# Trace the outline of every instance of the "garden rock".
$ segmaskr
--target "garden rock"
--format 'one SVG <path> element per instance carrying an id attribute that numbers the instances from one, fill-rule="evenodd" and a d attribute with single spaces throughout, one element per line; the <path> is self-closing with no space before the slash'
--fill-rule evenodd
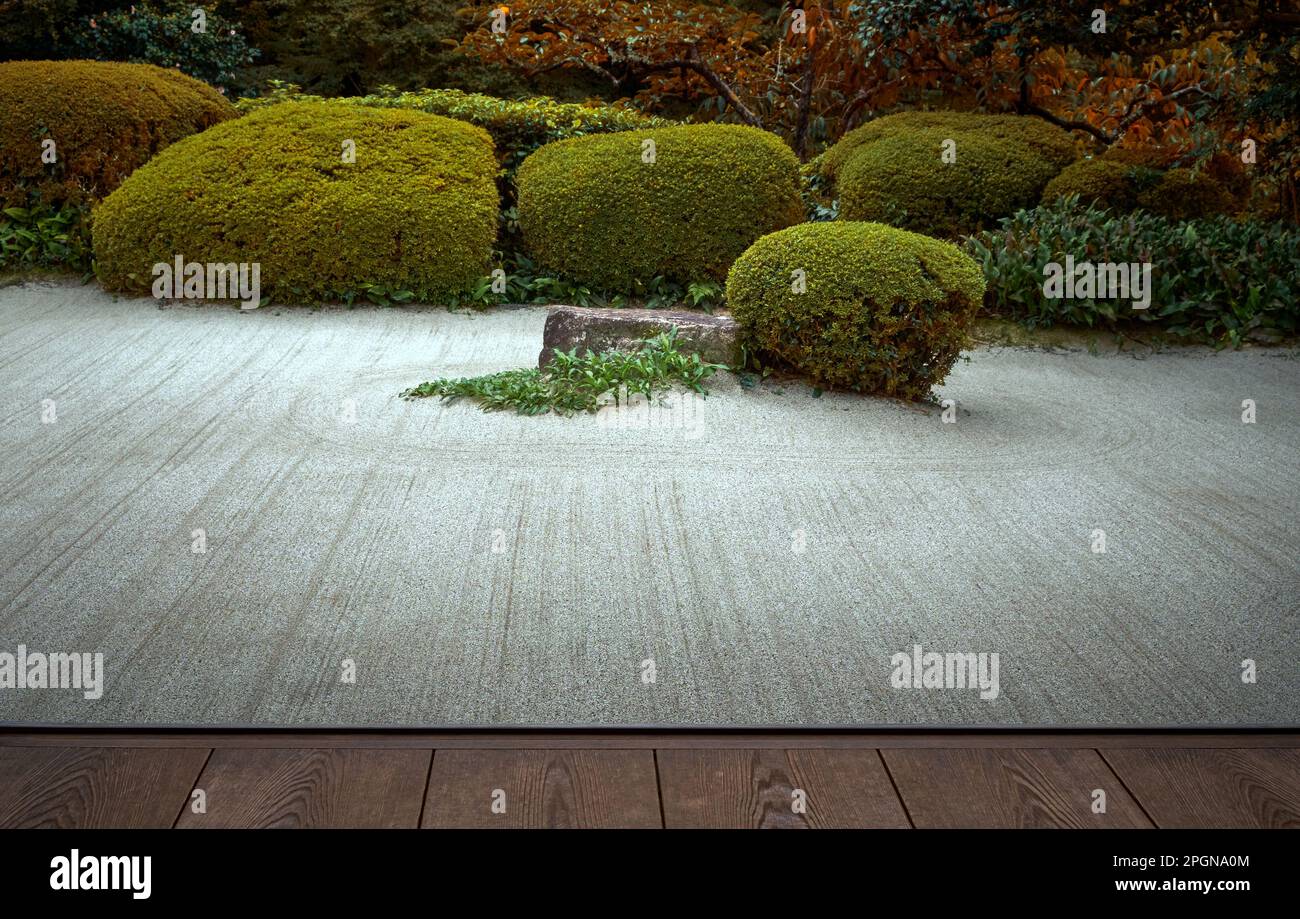
<path id="1" fill-rule="evenodd" d="M 641 309 L 614 309 L 561 306 L 552 308 L 546 320 L 538 366 L 544 368 L 549 362 L 554 350 L 569 351 L 575 349 L 580 354 L 589 349 L 595 352 L 610 350 L 635 350 L 643 340 L 677 328 L 678 349 L 699 354 L 703 361 L 734 366 L 740 364 L 736 322 L 729 317 L 694 312 Z"/>

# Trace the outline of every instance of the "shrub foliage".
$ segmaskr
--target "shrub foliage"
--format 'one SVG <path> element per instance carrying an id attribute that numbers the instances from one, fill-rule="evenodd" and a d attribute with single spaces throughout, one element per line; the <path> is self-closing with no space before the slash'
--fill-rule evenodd
<path id="1" fill-rule="evenodd" d="M 1116 147 L 1099 156 L 1073 162 L 1047 184 L 1040 203 L 1051 204 L 1059 199 L 1074 196 L 1085 204 L 1096 204 L 1118 211 L 1147 210 L 1157 215 L 1186 220 L 1233 212 L 1238 207 L 1232 188 L 1234 176 L 1226 176 L 1226 183 L 1213 169 L 1221 164 L 1214 162 L 1200 170 L 1172 166 L 1157 150 Z"/>
<path id="2" fill-rule="evenodd" d="M 848 133 L 819 159 L 817 167 L 823 178 L 833 183 L 842 219 L 877 221 L 933 235 L 950 237 L 972 232 L 1039 200 L 1045 184 L 1075 157 L 1075 143 L 1066 132 L 1038 118 L 949 112 L 906 112 L 882 117 Z M 955 162 L 945 163 L 941 158 L 946 141 L 955 141 Z"/>
<path id="3" fill-rule="evenodd" d="M 1033 326 L 1063 323 L 1111 328 L 1128 321 L 1159 325 L 1169 334 L 1192 340 L 1235 344 L 1255 328 L 1286 335 L 1300 331 L 1300 230 L 1278 222 L 1239 222 L 1223 216 L 1193 221 L 1178 221 L 1140 212 L 1119 215 L 1069 198 L 1006 218 L 999 229 L 974 236 L 965 242 L 966 251 L 982 264 L 988 281 L 987 306 L 991 312 Z M 1044 267 L 1050 262 L 1063 263 L 1067 254 L 1078 262 L 1153 263 L 1151 305 L 1145 310 L 1132 310 L 1130 301 L 1107 299 L 1049 299 L 1043 295 Z"/>
<path id="4" fill-rule="evenodd" d="M 93 235 L 99 277 L 111 289 L 148 290 L 152 265 L 182 255 L 189 262 L 260 262 L 263 291 L 274 299 L 296 300 L 342 296 L 372 284 L 434 300 L 462 291 L 484 272 L 496 229 L 495 160 L 489 136 L 472 125 L 419 112 L 304 103 L 274 106 L 222 125 L 168 149 L 136 173 L 95 210 Z M 344 162 L 343 140 L 355 143 L 355 163 Z"/>
<path id="5" fill-rule="evenodd" d="M 577 280 L 620 292 L 657 276 L 681 282 L 724 278 L 729 265 L 758 237 L 802 220 L 798 161 L 782 140 L 762 130 L 732 125 L 687 125 L 576 138 L 545 145 L 526 159 L 518 171 L 519 221 L 526 246 L 540 265 Z"/>
<path id="6" fill-rule="evenodd" d="M 792 368 L 820 385 L 915 400 L 927 397 L 932 386 L 942 383 L 967 341 L 966 330 L 984 295 L 984 284 L 978 264 L 950 243 L 876 223 L 838 221 L 802 224 L 761 238 L 733 264 L 727 282 L 727 301 L 749 351 L 762 361 Z"/>
<path id="7" fill-rule="evenodd" d="M 672 125 L 671 120 L 643 114 L 625 106 L 595 103 L 584 104 L 560 102 L 545 97 L 511 100 L 454 89 L 427 89 L 403 92 L 388 89 L 362 97 L 330 100 L 302 93 L 295 85 L 272 82 L 272 92 L 260 98 L 240 100 L 237 105 L 241 110 L 250 111 L 284 101 L 307 101 L 417 110 L 470 122 L 489 131 L 505 169 L 512 170 L 527 156 L 542 145 L 558 140 L 600 133 L 610 133 Z"/>
<path id="8" fill-rule="evenodd" d="M 0 63 L 0 184 L 0 201 L 6 206 L 26 207 L 33 196 L 46 205 L 85 204 L 109 193 L 156 152 L 189 135 L 236 116 L 234 108 L 214 89 L 178 72 L 149 65 L 79 61 L 18 61 Z M 55 163 L 42 162 L 44 140 L 54 140 Z"/>

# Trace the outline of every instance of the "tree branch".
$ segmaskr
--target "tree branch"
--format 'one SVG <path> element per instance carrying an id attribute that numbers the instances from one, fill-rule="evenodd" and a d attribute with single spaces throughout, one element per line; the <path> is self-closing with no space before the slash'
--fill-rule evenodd
<path id="1" fill-rule="evenodd" d="M 1066 121 L 1038 105 L 1030 104 L 1025 107 L 1024 113 L 1038 117 L 1065 130 L 1077 130 L 1085 132 L 1109 146 L 1119 139 L 1119 135 L 1112 135 L 1089 123 L 1080 121 Z"/>

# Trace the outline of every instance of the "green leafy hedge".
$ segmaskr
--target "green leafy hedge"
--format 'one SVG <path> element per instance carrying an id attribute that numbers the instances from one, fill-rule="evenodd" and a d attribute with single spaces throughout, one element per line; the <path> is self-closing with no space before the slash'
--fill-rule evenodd
<path id="1" fill-rule="evenodd" d="M 1239 222 L 1223 216 L 1201 220 L 1178 221 L 1140 212 L 1120 215 L 1068 198 L 1005 218 L 1000 228 L 968 238 L 964 249 L 981 263 L 988 282 L 987 307 L 992 313 L 1033 326 L 1059 324 L 1110 327 L 1130 321 L 1161 326 L 1166 333 L 1189 339 L 1236 345 L 1250 330 L 1261 329 L 1285 335 L 1300 332 L 1300 229 L 1281 223 Z M 1153 292 L 1147 310 L 1133 310 L 1130 301 L 1103 299 L 1049 299 L 1043 295 L 1044 266 L 1051 262 L 1062 263 L 1068 254 L 1078 262 L 1151 263 Z"/>
<path id="2" fill-rule="evenodd" d="M 427 89 L 400 93 L 391 89 L 362 97 L 329 100 L 301 93 L 293 85 L 273 84 L 273 92 L 262 98 L 240 100 L 237 104 L 241 110 L 250 111 L 283 101 L 310 101 L 417 110 L 473 123 L 489 131 L 505 169 L 512 170 L 534 150 L 550 142 L 592 134 L 611 133 L 671 125 L 675 122 L 616 105 L 564 103 L 543 97 L 520 100 L 511 100 L 453 89 Z"/>
<path id="3" fill-rule="evenodd" d="M 518 171 L 519 221 L 526 246 L 540 265 L 568 277 L 614 291 L 626 291 L 657 276 L 683 282 L 723 278 L 732 262 L 758 237 L 803 219 L 797 158 L 785 143 L 769 132 L 742 126 L 710 124 L 679 126 L 576 138 L 545 145 L 526 159 Z M 653 142 L 654 163 L 644 161 Z"/>
<path id="4" fill-rule="evenodd" d="M 234 83 L 241 68 L 253 63 L 258 54 L 239 32 L 239 24 L 224 18 L 216 3 L 201 3 L 194 0 L 141 0 L 126 9 L 106 10 L 97 5 L 95 15 L 85 17 L 69 30 L 65 38 L 72 56 L 105 61 L 127 61 L 177 69 L 207 83 L 229 87 Z M 194 11 L 204 10 L 204 31 L 194 32 Z"/>
<path id="5" fill-rule="evenodd" d="M 263 294 L 290 301 L 341 296 L 374 285 L 432 300 L 460 293 L 485 272 L 496 228 L 495 160 L 489 136 L 475 126 L 419 112 L 382 110 L 357 106 L 303 103 L 278 105 L 221 125 L 169 148 L 135 173 L 94 211 L 93 239 L 99 277 L 109 289 L 149 290 L 151 265 L 182 255 L 189 262 L 260 262 Z M 355 143 L 355 163 L 343 162 L 343 141 Z"/>
<path id="6" fill-rule="evenodd" d="M 983 300 L 984 282 L 978 265 L 953 244 L 876 223 L 835 221 L 803 224 L 763 237 L 737 259 L 728 276 L 727 300 L 747 348 L 762 362 L 791 367 L 817 384 L 910 399 L 923 399 L 944 379 L 967 343 L 966 329 Z"/>
<path id="7" fill-rule="evenodd" d="M 1080 160 L 1068 166 L 1046 185 L 1041 200 L 1042 204 L 1051 204 L 1061 198 L 1074 196 L 1086 204 L 1096 204 L 1120 211 L 1145 210 L 1160 216 L 1186 220 L 1233 212 L 1237 205 L 1232 192 L 1209 171 L 1181 167 L 1165 168 L 1150 160 L 1124 155 L 1117 148 L 1099 156 Z"/>
<path id="8" fill-rule="evenodd" d="M 816 162 L 816 170 L 834 187 L 841 219 L 881 222 L 937 236 L 954 237 L 991 225 L 996 219 L 1037 202 L 1047 182 L 1076 157 L 1075 145 L 1068 133 L 1038 118 L 949 112 L 907 112 L 884 116 L 848 133 Z M 955 162 L 945 163 L 940 158 L 947 140 L 955 141 Z"/>
<path id="9" fill-rule="evenodd" d="M 236 116 L 234 108 L 214 89 L 176 71 L 143 64 L 109 63 L 86 61 L 12 61 L 0 65 L 0 206 L 29 207 L 34 197 L 43 205 L 86 204 L 107 194 L 156 152 L 183 138 Z M 55 163 L 42 162 L 42 143 L 54 140 Z"/>

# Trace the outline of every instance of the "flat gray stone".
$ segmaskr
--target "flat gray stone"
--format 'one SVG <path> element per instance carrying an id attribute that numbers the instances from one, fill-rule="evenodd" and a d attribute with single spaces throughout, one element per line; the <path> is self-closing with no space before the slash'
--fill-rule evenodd
<path id="1" fill-rule="evenodd" d="M 543 332 L 543 347 L 538 360 L 538 367 L 546 367 L 556 349 L 567 352 L 575 348 L 580 355 L 586 351 L 633 350 L 644 340 L 668 331 L 676 326 L 680 350 L 699 354 L 703 361 L 733 366 L 739 364 L 738 325 L 729 317 L 696 312 L 641 309 L 591 308 L 571 306 L 557 306 L 550 309 Z"/>

